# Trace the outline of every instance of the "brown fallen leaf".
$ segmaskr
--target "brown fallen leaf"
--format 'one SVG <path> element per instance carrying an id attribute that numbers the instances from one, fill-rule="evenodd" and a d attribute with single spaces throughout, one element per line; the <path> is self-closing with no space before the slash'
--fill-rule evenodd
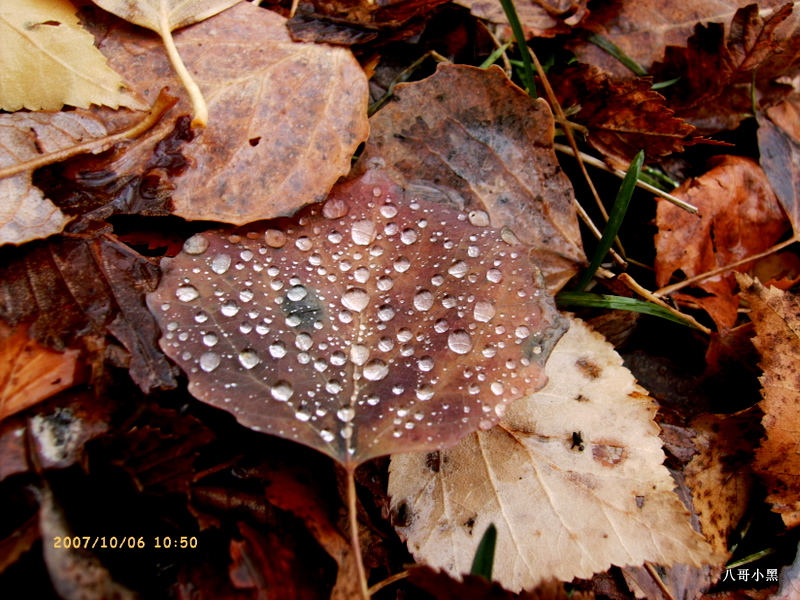
<path id="1" fill-rule="evenodd" d="M 144 305 L 143 293 L 156 287 L 158 268 L 110 235 L 81 239 L 56 239 L 19 248 L 6 248 L 0 255 L 0 318 L 13 326 L 21 322 L 30 322 L 30 336 L 53 349 L 82 348 L 87 351 L 87 360 L 93 367 L 95 377 L 99 376 L 108 332 L 118 339 L 129 353 L 129 374 L 143 390 L 175 387 L 176 382 L 170 365 L 157 346 L 157 325 Z"/>
<path id="2" fill-rule="evenodd" d="M 378 166 L 415 196 L 449 204 L 461 210 L 473 211 L 498 228 L 508 228 L 529 250 L 530 257 L 540 266 L 550 291 L 555 291 L 564 285 L 584 260 L 571 185 L 561 169 L 553 151 L 554 120 L 544 100 L 534 100 L 512 83 L 497 66 L 484 70 L 468 66 L 442 64 L 433 76 L 415 83 L 397 85 L 393 101 L 372 117 L 370 137 L 355 168 L 356 172 Z"/>
<path id="3" fill-rule="evenodd" d="M 666 202 L 659 200 L 656 220 L 659 231 L 655 237 L 657 255 L 655 263 L 657 285 L 665 286 L 677 271 L 682 271 L 685 276 L 690 277 L 725 266 L 767 249 L 779 239 L 788 227 L 786 218 L 764 172 L 750 159 L 732 156 L 723 156 L 711 163 L 712 168 L 700 177 L 689 180 L 672 193 L 698 207 L 699 214 L 693 215 Z M 734 294 L 735 282 L 734 275 L 730 272 L 697 282 L 696 287 L 710 295 L 699 297 L 675 294 L 674 299 L 695 303 L 707 311 L 720 329 L 731 328 L 736 321 L 738 300 Z M 746 264 L 736 269 L 745 272 L 750 265 Z"/>
<path id="4" fill-rule="evenodd" d="M 798 316 L 800 312 L 800 300 L 794 295 L 771 287 L 767 288 L 752 279 L 739 275 L 738 280 L 742 290 L 742 297 L 750 306 L 750 317 L 755 326 L 756 334 L 753 341 L 761 356 L 760 365 L 764 372 L 761 378 L 763 400 L 759 404 L 764 414 L 762 421 L 766 436 L 756 454 L 754 468 L 767 487 L 767 501 L 772 503 L 774 511 L 780 514 L 787 527 L 800 526 L 800 433 L 798 402 L 800 398 L 800 342 Z"/>
<path id="5" fill-rule="evenodd" d="M 577 106 L 580 110 L 569 118 L 587 128 L 589 143 L 625 170 L 638 151 L 644 149 L 648 159 L 654 159 L 685 150 L 685 146 L 695 144 L 694 127 L 676 116 L 661 94 L 651 89 L 652 81 L 644 78 L 617 78 L 591 66 L 580 64 L 547 74 L 563 107 Z"/>
<path id="6" fill-rule="evenodd" d="M 188 239 L 181 254 L 163 263 L 164 275 L 156 291 L 148 295 L 148 303 L 162 328 L 161 348 L 190 376 L 189 391 L 199 399 L 232 413 L 244 426 L 300 442 L 329 455 L 351 470 L 366 459 L 391 453 L 397 449 L 437 448 L 451 444 L 470 431 L 495 424 L 510 401 L 543 384 L 542 365 L 564 325 L 522 247 L 503 242 L 500 232 L 487 226 L 488 220 L 421 199 L 398 188 L 380 173 L 370 172 L 335 189 L 323 207 L 309 207 L 294 219 L 237 230 L 204 232 Z"/>
<path id="7" fill-rule="evenodd" d="M 757 114 L 759 128 L 758 132 L 759 160 L 776 194 L 791 222 L 795 233 L 800 235 L 800 125 L 800 94 L 794 94 L 782 103 Z"/>
<path id="8" fill-rule="evenodd" d="M 546 366 L 549 384 L 539 392 L 516 401 L 496 428 L 471 434 L 454 448 L 437 453 L 394 454 L 390 470 L 389 490 L 395 515 L 403 515 L 397 528 L 417 560 L 457 577 L 469 570 L 481 534 L 492 521 L 498 530 L 494 578 L 510 590 L 529 589 L 548 578 L 563 580 L 592 575 L 614 565 L 639 565 L 646 561 L 668 566 L 677 563 L 696 565 L 722 560 L 690 525 L 688 513 L 673 490 L 674 483 L 663 464 L 664 456 L 654 420 L 655 404 L 624 367 L 611 345 L 576 319 L 554 349 Z"/>
<path id="9" fill-rule="evenodd" d="M 0 29 L 3 39 L 3 51 L 0 55 L 0 108 L 5 111 L 32 110 L 58 110 L 65 104 L 86 109 L 91 104 L 105 105 L 116 108 L 120 105 L 139 109 L 146 107 L 125 89 L 122 78 L 107 65 L 105 57 L 94 46 L 92 36 L 80 26 L 74 7 L 68 0 L 27 0 L 3 3 L 0 9 Z"/>
<path id="10" fill-rule="evenodd" d="M 208 102 L 210 121 L 182 151 L 192 166 L 172 178 L 174 213 L 190 220 L 208 219 L 239 224 L 290 214 L 304 205 L 324 199 L 336 180 L 349 171 L 352 154 L 367 135 L 367 83 L 364 73 L 348 49 L 292 42 L 285 28 L 285 18 L 245 1 L 218 15 L 175 33 L 175 44 L 194 75 Z M 174 89 L 177 83 L 158 40 L 132 27 L 118 23 L 100 35 L 99 47 L 109 58 L 110 64 L 134 83 L 145 97 L 153 97 L 164 85 Z M 188 111 L 188 103 L 184 97 L 172 114 Z M 287 97 L 286 90 L 296 91 Z"/>
<path id="11" fill-rule="evenodd" d="M 39 540 L 40 536 L 38 524 L 38 517 L 34 515 L 4 539 L 0 541 L 0 573 L 6 570 L 6 568 L 12 565 L 23 555 L 31 549 L 35 542 Z"/>
<path id="12" fill-rule="evenodd" d="M 538 37 L 553 37 L 559 34 L 568 33 L 588 15 L 587 0 L 519 0 L 513 4 L 527 38 Z M 467 7 L 475 16 L 495 23 L 508 24 L 505 14 L 499 2 L 488 0 L 458 0 L 457 3 Z"/>
<path id="13" fill-rule="evenodd" d="M 79 351 L 74 349 L 56 351 L 41 345 L 28 337 L 28 326 L 24 323 L 11 328 L 0 321 L 0 420 L 36 404 L 47 398 L 84 380 L 84 375 Z"/>

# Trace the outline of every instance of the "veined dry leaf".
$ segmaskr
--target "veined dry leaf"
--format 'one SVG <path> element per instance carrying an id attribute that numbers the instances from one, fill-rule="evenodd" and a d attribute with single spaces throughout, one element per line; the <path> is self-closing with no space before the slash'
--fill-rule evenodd
<path id="1" fill-rule="evenodd" d="M 0 4 L 0 35 L 3 41 L 0 51 L 0 109 L 13 112 L 25 108 L 31 110 L 58 110 L 65 104 L 86 109 L 91 103 L 114 107 L 123 106 L 140 109 L 147 108 L 124 89 L 123 79 L 106 64 L 106 59 L 95 47 L 92 35 L 81 27 L 72 4 L 67 0 L 7 0 Z"/>
<path id="2" fill-rule="evenodd" d="M 550 290 L 555 291 L 565 284 L 584 260 L 571 184 L 560 168 L 553 149 L 554 125 L 552 114 L 544 100 L 533 100 L 509 80 L 498 66 L 484 70 L 469 66 L 441 64 L 434 75 L 418 82 L 398 85 L 395 89 L 393 101 L 371 118 L 371 134 L 355 170 L 366 170 L 374 166 L 385 170 L 403 187 L 421 197 L 450 204 L 465 211 L 486 211 L 493 227 L 510 229 L 529 249 L 531 258 L 540 266 Z"/>
<path id="3" fill-rule="evenodd" d="M 27 408 L 53 395 L 82 381 L 80 354 L 78 350 L 70 349 L 60 352 L 43 346 L 28 338 L 28 327 L 22 324 L 12 329 L 0 321 L 0 396 L 0 421 L 10 415 Z"/>
<path id="4" fill-rule="evenodd" d="M 699 214 L 693 215 L 664 201 L 659 201 L 656 219 L 659 231 L 655 238 L 657 254 L 655 264 L 657 286 L 668 284 L 675 271 L 682 271 L 687 278 L 730 264 L 767 249 L 778 240 L 788 227 L 786 218 L 764 172 L 750 159 L 725 155 L 716 160 L 710 170 L 700 177 L 688 180 L 672 194 L 698 206 Z M 738 301 L 734 294 L 735 280 L 732 272 L 697 282 L 696 287 L 710 295 L 699 297 L 675 294 L 676 299 L 693 302 L 706 310 L 720 329 L 732 327 L 736 321 Z M 746 263 L 736 270 L 744 271 L 750 268 Z"/>
<path id="5" fill-rule="evenodd" d="M 364 460 L 404 448 L 436 448 L 452 444 L 469 431 L 494 424 L 510 401 L 543 384 L 543 363 L 564 324 L 538 280 L 540 276 L 520 246 L 505 243 L 497 230 L 485 226 L 487 219 L 423 200 L 394 186 L 384 175 L 372 171 L 336 189 L 323 207 L 311 206 L 294 219 L 232 231 L 205 232 L 188 239 L 181 254 L 163 263 L 164 275 L 156 291 L 148 295 L 148 303 L 164 332 L 160 345 L 190 377 L 189 390 L 195 397 L 232 413 L 244 426 L 304 443 L 334 458 L 351 469 Z"/>
<path id="6" fill-rule="evenodd" d="M 193 166 L 171 179 L 176 188 L 172 196 L 176 214 L 191 220 L 207 219 L 239 224 L 291 214 L 304 205 L 324 199 L 336 180 L 349 171 L 352 155 L 369 131 L 366 115 L 368 94 L 365 74 L 348 49 L 292 42 L 285 28 L 285 18 L 245 1 L 218 15 L 176 33 L 175 44 L 198 81 L 208 102 L 210 121 L 181 152 Z M 114 27 L 99 43 L 112 65 L 140 87 L 146 97 L 154 97 L 164 85 L 176 89 L 177 81 L 157 39 L 129 27 Z M 185 96 L 173 112 L 187 111 L 189 106 Z"/>
<path id="7" fill-rule="evenodd" d="M 399 533 L 408 540 L 409 549 L 418 561 L 458 576 L 468 571 L 481 535 L 491 522 L 499 529 L 493 577 L 509 590 L 529 589 L 547 578 L 566 580 L 589 577 L 614 565 L 639 565 L 646 561 L 664 565 L 679 563 L 697 565 L 720 559 L 691 527 L 686 509 L 673 491 L 674 483 L 666 468 L 654 416 L 656 405 L 622 365 L 622 360 L 603 338 L 576 319 L 556 346 L 545 368 L 550 381 L 543 390 L 516 401 L 496 428 L 471 434 L 455 447 L 442 452 L 392 455 L 389 488 Z"/>
<path id="8" fill-rule="evenodd" d="M 750 317 L 755 326 L 756 336 L 752 339 L 762 358 L 760 365 L 765 373 L 761 378 L 763 400 L 759 404 L 764 413 L 762 421 L 766 436 L 757 452 L 754 468 L 764 481 L 768 492 L 767 500 L 773 504 L 773 510 L 780 514 L 787 527 L 800 526 L 800 424 L 797 419 L 800 414 L 800 328 L 800 299 L 796 296 L 772 287 L 766 288 L 757 281 L 739 275 L 743 297 L 750 306 Z"/>
<path id="9" fill-rule="evenodd" d="M 589 0 L 519 0 L 513 3 L 524 31 L 527 37 L 553 37 L 558 34 L 567 33 L 575 26 L 579 24 L 589 13 L 586 5 Z M 465 6 L 477 17 L 496 23 L 508 24 L 505 14 L 500 3 L 495 0 L 458 0 L 458 4 Z"/>
<path id="10" fill-rule="evenodd" d="M 767 109 L 765 113 L 758 113 L 758 139 L 760 162 L 781 204 L 789 217 L 795 233 L 800 235 L 800 124 L 800 94 L 794 94 L 781 104 Z"/>

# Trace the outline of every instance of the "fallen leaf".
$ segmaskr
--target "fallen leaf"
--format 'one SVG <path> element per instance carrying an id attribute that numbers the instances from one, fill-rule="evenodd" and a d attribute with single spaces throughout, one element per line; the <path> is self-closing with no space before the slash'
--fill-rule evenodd
<path id="1" fill-rule="evenodd" d="M 493 227 L 510 229 L 522 243 L 529 247 L 531 258 L 539 265 L 551 292 L 561 288 L 584 261 L 571 184 L 562 171 L 553 151 L 554 121 L 547 104 L 542 100 L 534 100 L 512 83 L 497 66 L 484 70 L 469 66 L 441 64 L 433 76 L 415 83 L 397 85 L 393 101 L 372 117 L 370 136 L 356 168 L 356 172 L 379 166 L 415 196 L 449 204 L 490 221 Z"/>
<path id="2" fill-rule="evenodd" d="M 743 276 L 738 276 L 743 298 L 750 306 L 750 317 L 755 326 L 756 334 L 753 341 L 761 356 L 760 365 L 764 372 L 761 378 L 763 400 L 759 404 L 764 414 L 762 421 L 766 436 L 756 454 L 754 468 L 766 485 L 768 502 L 772 503 L 774 511 L 780 514 L 787 527 L 800 526 L 800 426 L 798 422 L 800 391 L 800 342 L 798 316 L 800 312 L 800 301 L 796 296 L 772 287 L 766 288 L 758 282 Z"/>
<path id="3" fill-rule="evenodd" d="M 673 491 L 674 483 L 666 469 L 654 417 L 655 404 L 622 365 L 622 360 L 605 340 L 576 319 L 554 349 L 545 369 L 550 381 L 543 390 L 516 401 L 496 428 L 468 435 L 457 447 L 437 453 L 393 454 L 389 484 L 395 514 L 404 515 L 396 528 L 417 560 L 456 576 L 468 572 L 480 535 L 491 522 L 499 529 L 493 577 L 509 590 L 529 589 L 550 577 L 562 580 L 589 576 L 615 565 L 640 565 L 646 561 L 668 566 L 677 563 L 698 565 L 719 560 L 705 541 L 691 527 L 686 509 Z"/>
<path id="4" fill-rule="evenodd" d="M 87 362 L 102 362 L 106 333 L 110 333 L 121 342 L 129 354 L 129 372 L 134 381 L 144 390 L 175 387 L 176 383 L 169 363 L 156 345 L 158 335 L 156 323 L 144 305 L 143 293 L 155 288 L 159 271 L 154 265 L 107 233 L 94 238 L 78 239 L 57 239 L 20 248 L 6 248 L 0 256 L 0 318 L 12 325 L 22 322 L 31 322 L 30 337 L 57 350 L 68 348 L 82 348 L 87 351 Z"/>
<path id="5" fill-rule="evenodd" d="M 693 126 L 676 116 L 661 94 L 651 89 L 652 81 L 644 78 L 617 78 L 588 65 L 578 64 L 547 74 L 563 107 L 575 106 L 580 110 L 569 119 L 588 128 L 587 140 L 590 144 L 625 170 L 638 151 L 643 149 L 648 159 L 656 159 L 681 150 L 696 142 Z"/>
<path id="6" fill-rule="evenodd" d="M 698 24 L 717 22 L 729 23 L 738 9 L 753 3 L 752 0 L 710 0 L 699 3 L 676 0 L 618 0 L 613 2 L 593 6 L 591 15 L 581 24 L 588 29 L 608 39 L 620 48 L 624 53 L 646 69 L 662 58 L 666 46 L 684 46 Z M 630 71 L 615 58 L 597 46 L 585 40 L 578 40 L 569 45 L 581 62 L 591 64 L 619 76 L 631 76 Z M 759 7 L 763 9 L 775 8 L 785 4 L 787 0 L 759 0 Z"/>
<path id="7" fill-rule="evenodd" d="M 513 3 L 519 19 L 527 38 L 538 37 L 553 37 L 559 34 L 567 33 L 588 15 L 587 0 L 519 0 Z M 499 2 L 488 0 L 458 0 L 458 4 L 465 6 L 477 17 L 495 23 L 508 24 L 504 11 Z"/>
<path id="8" fill-rule="evenodd" d="M 795 94 L 782 103 L 757 114 L 758 122 L 758 142 L 761 166 L 764 170 L 776 194 L 791 222 L 795 233 L 800 235 L 800 125 L 800 94 Z"/>
<path id="9" fill-rule="evenodd" d="M 782 569 L 779 588 L 775 595 L 769 600 L 792 600 L 800 597 L 800 547 L 798 547 L 798 552 L 792 564 Z"/>
<path id="10" fill-rule="evenodd" d="M 498 231 L 447 206 L 428 202 L 397 188 L 382 174 L 371 172 L 336 189 L 323 207 L 309 207 L 294 219 L 232 231 L 210 231 L 188 238 L 181 255 L 163 262 L 164 275 L 157 290 L 147 296 L 149 306 L 163 329 L 162 348 L 190 376 L 189 390 L 196 398 L 232 413 L 244 426 L 309 445 L 349 467 L 400 448 L 436 448 L 453 443 L 470 430 L 495 424 L 508 402 L 543 384 L 542 364 L 564 326 L 549 297 L 537 284 L 538 275 L 520 247 L 504 243 Z"/>
<path id="11" fill-rule="evenodd" d="M 82 372 L 79 350 L 70 349 L 60 352 L 41 345 L 28 337 L 28 327 L 22 323 L 12 329 L 0 321 L 0 414 L 0 420 L 36 404 L 49 397 L 82 381 Z"/>
<path id="12" fill-rule="evenodd" d="M 3 51 L 0 55 L 0 109 L 11 112 L 25 108 L 31 110 L 58 110 L 65 104 L 86 109 L 91 104 L 101 104 L 116 108 L 120 106 L 143 109 L 144 105 L 124 90 L 124 83 L 121 77 L 108 66 L 105 58 L 94 45 L 92 35 L 81 27 L 72 4 L 67 0 L 25 0 L 13 2 L 4 2 L 0 8 L 0 29 L 3 39 Z"/>
<path id="13" fill-rule="evenodd" d="M 365 75 L 348 49 L 292 42 L 288 35 L 283 17 L 245 1 L 218 15 L 176 33 L 175 44 L 197 80 L 208 102 L 210 121 L 181 152 L 192 166 L 172 178 L 174 213 L 190 220 L 207 219 L 239 224 L 290 214 L 306 204 L 323 200 L 336 180 L 349 171 L 352 154 L 368 134 L 367 109 L 368 90 Z M 136 84 L 144 97 L 153 97 L 164 86 L 175 88 L 177 83 L 158 40 L 131 27 L 118 24 L 101 37 L 99 44 L 112 66 Z M 171 114 L 187 113 L 189 106 L 185 96 Z"/>
<path id="14" fill-rule="evenodd" d="M 0 573 L 6 570 L 6 568 L 14 564 L 20 557 L 31 549 L 35 542 L 39 540 L 40 536 L 38 524 L 38 517 L 34 515 L 4 539 L 0 541 Z"/>
<path id="15" fill-rule="evenodd" d="M 19 415 L 7 418 L 0 423 L 0 482 L 13 474 L 28 472 L 29 465 L 25 445 L 26 422 L 24 416 Z"/>
<path id="16" fill-rule="evenodd" d="M 788 224 L 778 201 L 763 171 L 754 161 L 743 157 L 725 156 L 714 160 L 711 169 L 701 176 L 687 181 L 672 194 L 698 207 L 699 214 L 693 215 L 664 201 L 659 201 L 656 220 L 659 231 L 655 237 L 656 253 L 655 265 L 657 285 L 664 286 L 678 270 L 682 271 L 685 276 L 690 277 L 725 266 L 763 251 L 779 240 Z M 720 329 L 733 327 L 737 317 L 738 300 L 734 294 L 735 282 L 734 276 L 731 272 L 700 281 L 693 286 L 711 295 L 700 297 L 675 294 L 676 299 L 695 303 L 707 311 Z M 744 272 L 752 265 L 746 264 L 736 269 Z"/>

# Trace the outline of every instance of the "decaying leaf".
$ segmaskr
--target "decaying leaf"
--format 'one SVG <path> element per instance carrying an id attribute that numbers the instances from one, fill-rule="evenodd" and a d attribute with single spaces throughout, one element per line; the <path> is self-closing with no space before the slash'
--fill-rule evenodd
<path id="1" fill-rule="evenodd" d="M 30 337 L 58 350 L 76 346 L 89 351 L 87 361 L 102 361 L 106 332 L 117 338 L 130 354 L 129 373 L 142 389 L 169 388 L 176 385 L 171 367 L 156 345 L 157 326 L 144 305 L 143 293 L 155 288 L 159 272 L 154 265 L 109 234 L 94 238 L 78 239 L 56 239 L 19 248 L 6 248 L 0 255 L 0 318 L 13 325 L 22 322 L 31 322 Z"/>
<path id="2" fill-rule="evenodd" d="M 527 37 L 549 37 L 568 32 L 588 15 L 587 0 L 518 0 L 514 5 L 524 31 Z M 470 9 L 473 15 L 492 22 L 507 24 L 507 19 L 500 3 L 492 0 L 458 0 L 458 3 Z"/>
<path id="3" fill-rule="evenodd" d="M 643 78 L 616 78 L 593 67 L 579 64 L 548 75 L 563 107 L 577 106 L 581 109 L 569 119 L 587 127 L 589 143 L 605 155 L 621 165 L 628 165 L 639 150 L 644 149 L 647 157 L 653 159 L 684 150 L 685 146 L 695 143 L 693 137 L 694 127 L 676 116 L 661 94 L 651 89 L 651 80 Z"/>
<path id="4" fill-rule="evenodd" d="M 556 346 L 545 368 L 550 381 L 543 390 L 516 401 L 496 428 L 468 435 L 458 446 L 442 452 L 392 455 L 389 488 L 398 529 L 417 560 L 457 576 L 468 571 L 480 536 L 490 522 L 499 529 L 493 577 L 509 590 L 529 589 L 548 577 L 568 580 L 606 570 L 610 565 L 639 565 L 646 561 L 664 565 L 679 563 L 696 565 L 717 560 L 710 547 L 691 527 L 686 509 L 673 491 L 674 484 L 666 469 L 654 417 L 656 405 L 637 384 L 611 346 L 577 319 Z"/>
<path id="5" fill-rule="evenodd" d="M 416 83 L 397 85 L 393 101 L 371 118 L 371 135 L 355 170 L 377 167 L 384 169 L 402 186 L 420 197 L 449 204 L 466 211 L 486 211 L 493 227 L 510 229 L 522 243 L 530 248 L 530 255 L 540 267 L 551 292 L 563 286 L 584 260 L 571 185 L 559 166 L 553 150 L 554 120 L 544 100 L 534 100 L 513 84 L 497 66 L 484 70 L 468 66 L 442 64 L 433 76 Z"/>
<path id="6" fill-rule="evenodd" d="M 800 526 L 800 425 L 798 421 L 800 397 L 800 321 L 800 301 L 796 296 L 772 287 L 766 288 L 757 281 L 739 275 L 743 297 L 750 307 L 750 317 L 755 326 L 756 334 L 753 341 L 761 356 L 761 366 L 764 372 L 761 378 L 763 400 L 759 404 L 764 413 L 762 421 L 766 436 L 757 452 L 754 468 L 764 481 L 768 492 L 767 500 L 773 504 L 773 510 L 780 514 L 787 527 Z"/>
<path id="7" fill-rule="evenodd" d="M 730 264 L 767 249 L 779 239 L 788 227 L 786 218 L 764 172 L 754 161 L 742 157 L 724 156 L 712 163 L 712 168 L 702 176 L 689 180 L 672 193 L 698 207 L 699 214 L 693 215 L 664 201 L 659 202 L 657 210 L 657 224 L 660 232 L 654 237 L 657 253 L 655 264 L 657 285 L 664 286 L 678 270 L 688 278 Z M 699 297 L 676 294 L 674 298 L 695 303 L 705 309 L 721 329 L 732 327 L 736 321 L 738 301 L 734 294 L 735 281 L 732 272 L 697 282 L 696 287 L 710 295 Z M 747 271 L 749 264 L 738 267 L 738 271 Z"/>
<path id="8" fill-rule="evenodd" d="M 477 210 L 469 215 L 419 198 L 413 191 L 399 189 L 380 173 L 371 172 L 336 189 L 323 207 L 309 207 L 294 219 L 232 231 L 205 232 L 188 239 L 181 254 L 163 263 L 164 275 L 157 291 L 148 295 L 148 304 L 163 329 L 162 348 L 189 374 L 189 391 L 198 398 L 232 413 L 245 426 L 307 444 L 349 467 L 400 448 L 437 448 L 453 443 L 469 431 L 494 424 L 510 401 L 543 384 L 542 364 L 564 326 L 550 299 L 537 281 L 538 274 L 519 245 L 509 245 Z"/>
<path id="9" fill-rule="evenodd" d="M 25 409 L 53 395 L 78 383 L 83 379 L 79 351 L 70 349 L 60 352 L 43 346 L 28 338 L 28 326 L 21 324 L 12 329 L 0 321 L 0 421 L 10 415 Z"/>
<path id="10" fill-rule="evenodd" d="M 94 47 L 92 35 L 81 27 L 72 4 L 67 0 L 18 0 L 0 5 L 0 30 L 3 40 L 0 56 L 0 109 L 13 112 L 23 108 L 31 110 L 58 110 L 65 104 L 86 109 L 91 104 L 105 105 L 115 108 L 122 106 L 141 109 L 146 107 L 124 90 L 122 78 L 107 65 L 105 57 Z"/>
<path id="11" fill-rule="evenodd" d="M 794 94 L 787 100 L 757 115 L 759 127 L 758 132 L 759 160 L 776 194 L 791 222 L 795 233 L 800 235 L 800 94 Z"/>
<path id="12" fill-rule="evenodd" d="M 189 220 L 207 219 L 239 224 L 290 214 L 305 205 L 323 199 L 337 179 L 349 171 L 352 154 L 368 133 L 366 76 L 349 50 L 290 41 L 283 17 L 245 1 L 218 15 L 176 33 L 175 44 L 197 80 L 208 102 L 210 121 L 182 151 L 193 167 L 173 178 L 175 213 Z M 165 85 L 175 90 L 177 82 L 158 40 L 133 28 L 118 24 L 99 43 L 113 67 L 135 83 L 145 97 L 153 97 Z M 184 96 L 173 113 L 187 112 L 189 105 Z"/>

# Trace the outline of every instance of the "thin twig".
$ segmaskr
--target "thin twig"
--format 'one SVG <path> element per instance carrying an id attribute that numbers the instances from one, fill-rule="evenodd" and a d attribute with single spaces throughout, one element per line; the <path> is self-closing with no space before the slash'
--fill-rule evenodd
<path id="1" fill-rule="evenodd" d="M 409 572 L 406 570 L 402 571 L 390 576 L 383 580 L 370 587 L 368 591 L 370 595 L 373 595 L 379 591 L 395 582 L 406 578 L 409 576 Z"/>
<path id="2" fill-rule="evenodd" d="M 789 239 L 777 244 L 762 252 L 745 258 L 727 265 L 686 279 L 682 281 L 659 289 L 652 293 L 657 296 L 663 296 L 668 295 L 685 287 L 714 276 L 752 261 L 760 259 L 778 251 L 800 240 L 800 236 L 796 234 Z"/>
<path id="3" fill-rule="evenodd" d="M 646 570 L 658 587 L 667 600 L 676 600 L 675 598 L 656 571 L 654 567 L 650 562 L 646 561 L 644 564 Z"/>
<path id="4" fill-rule="evenodd" d="M 698 212 L 697 207 L 639 179 L 637 186 L 664 199 L 693 214 Z M 609 167 L 602 161 L 586 153 L 580 152 L 581 159 L 587 163 L 606 172 L 616 175 L 621 178 L 625 176 L 625 171 Z M 571 147 L 561 144 L 553 144 L 554 149 L 571 156 L 575 157 L 574 151 Z"/>
<path id="5" fill-rule="evenodd" d="M 709 328 L 701 324 L 692 317 L 675 309 L 653 293 L 642 286 L 626 273 L 619 275 L 618 280 L 640 296 L 651 302 L 664 308 L 672 314 L 681 319 L 689 323 L 693 326 L 707 335 L 710 335 L 712 332 Z"/>
<path id="6" fill-rule="evenodd" d="M 356 563 L 359 581 L 359 586 L 363 600 L 369 600 L 370 594 L 368 587 L 367 578 L 363 562 L 358 532 L 357 505 L 357 500 L 355 484 L 354 473 L 356 466 L 346 467 L 347 499 L 347 504 L 350 532 L 350 541 Z"/>
<path id="7" fill-rule="evenodd" d="M 131 127 L 120 132 L 95 139 L 60 150 L 44 154 L 32 159 L 0 169 L 0 179 L 62 161 L 77 155 L 88 153 L 96 154 L 105 150 L 122 140 L 135 138 L 152 128 L 171 107 L 177 102 L 178 98 L 169 95 L 162 89 L 150 110 L 141 120 Z"/>

